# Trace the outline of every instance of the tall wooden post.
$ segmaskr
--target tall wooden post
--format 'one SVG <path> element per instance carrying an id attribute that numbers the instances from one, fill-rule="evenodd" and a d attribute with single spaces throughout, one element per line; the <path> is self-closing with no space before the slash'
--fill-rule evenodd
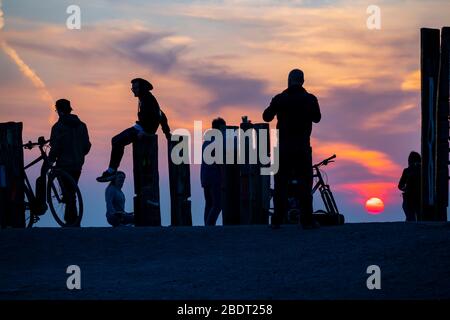
<path id="1" fill-rule="evenodd" d="M 436 178 L 436 142 L 437 132 L 436 115 L 438 83 L 440 47 L 440 34 L 439 30 L 433 29 L 421 28 L 421 80 L 422 130 L 422 166 L 421 209 L 421 215 L 418 220 L 433 220 L 437 215 Z"/>
<path id="2" fill-rule="evenodd" d="M 239 139 L 239 153 L 243 149 L 245 156 L 241 161 L 239 166 L 240 168 L 240 224 L 251 224 L 254 213 L 256 197 L 255 189 L 255 176 L 258 170 L 257 165 L 250 163 L 250 158 L 249 154 L 256 152 L 253 147 L 254 139 L 254 131 L 253 124 L 248 121 L 246 117 L 243 117 L 243 122 L 239 125 L 243 133 L 251 132 L 252 134 L 248 137 Z M 238 156 L 242 157 L 242 153 Z"/>
<path id="3" fill-rule="evenodd" d="M 171 203 L 171 226 L 192 226 L 191 203 L 190 196 L 191 198 L 190 171 L 189 163 L 174 164 L 171 157 L 173 147 L 180 142 L 174 141 L 169 141 L 168 150 L 169 178 Z M 181 136 L 178 140 L 179 141 L 186 139 L 190 144 L 188 136 Z"/>
<path id="4" fill-rule="evenodd" d="M 437 104 L 437 137 L 436 160 L 436 177 L 437 215 L 434 220 L 443 221 L 447 221 L 448 194 L 449 190 L 448 184 L 449 182 L 449 172 L 448 168 L 449 162 L 449 87 L 450 67 L 449 62 L 450 56 L 449 52 L 450 48 L 450 27 L 443 27 L 441 35 L 441 49 L 439 75 L 439 84 Z"/>
<path id="5" fill-rule="evenodd" d="M 270 167 L 270 163 L 268 164 L 262 164 L 259 157 L 261 154 L 261 145 L 262 141 L 260 141 L 261 137 L 260 132 L 264 130 L 267 134 L 267 139 L 265 143 L 267 147 L 266 156 L 270 158 L 270 138 L 269 123 L 255 123 L 254 127 L 256 131 L 256 146 L 258 154 L 258 166 L 257 173 L 255 176 L 255 187 L 254 189 L 256 193 L 255 213 L 252 219 L 252 224 L 268 224 L 269 213 L 270 203 L 270 175 L 261 175 L 261 168 L 266 167 Z"/>
<path id="6" fill-rule="evenodd" d="M 237 141 L 233 141 L 234 149 L 226 151 L 227 139 L 229 139 L 225 133 L 227 129 L 229 132 L 238 130 L 240 128 L 236 126 L 227 126 L 223 128 L 224 144 L 223 144 L 225 156 L 229 152 L 233 152 L 232 156 L 234 160 L 233 164 L 227 163 L 221 166 L 221 185 L 222 195 L 221 197 L 222 207 L 223 225 L 236 225 L 240 223 L 240 201 L 239 174 L 240 176 L 239 166 L 237 163 Z"/>
<path id="7" fill-rule="evenodd" d="M 134 204 L 135 222 L 136 226 L 161 226 L 160 202 L 159 187 L 158 156 L 158 135 L 145 135 L 133 143 L 133 162 L 134 184 L 135 191 Z"/>
<path id="8" fill-rule="evenodd" d="M 9 122 L 0 124 L 0 224 L 2 228 L 9 227 L 25 227 L 24 191 L 24 161 L 22 144 L 22 123 Z"/>
<path id="9" fill-rule="evenodd" d="M 270 203 L 270 176 L 266 175 L 261 175 L 262 164 L 259 157 L 261 144 L 260 137 L 260 131 L 264 130 L 268 133 L 269 129 L 269 125 L 265 123 L 252 124 L 244 116 L 240 128 L 246 133 L 248 129 L 252 134 L 244 141 L 242 140 L 239 142 L 244 144 L 245 156 L 244 163 L 240 165 L 240 198 L 241 202 L 240 213 L 240 224 L 268 224 L 269 209 Z M 252 163 L 248 153 L 252 152 L 256 154 L 256 163 Z M 270 153 L 270 140 L 268 134 L 265 142 L 267 147 L 267 153 Z"/>

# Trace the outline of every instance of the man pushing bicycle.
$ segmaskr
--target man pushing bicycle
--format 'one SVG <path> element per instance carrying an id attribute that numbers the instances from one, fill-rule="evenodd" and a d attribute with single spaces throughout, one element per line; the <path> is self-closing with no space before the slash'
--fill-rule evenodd
<path id="1" fill-rule="evenodd" d="M 91 145 L 89 138 L 87 126 L 76 115 L 71 114 L 72 110 L 70 101 L 65 99 L 58 99 L 55 105 L 57 113 L 59 117 L 58 121 L 54 124 L 51 130 L 49 160 L 51 163 L 55 162 L 56 167 L 65 171 L 78 183 L 86 155 L 90 152 Z M 64 191 L 66 206 L 64 218 L 67 224 L 73 225 L 73 221 L 76 221 L 77 215 L 75 205 L 75 190 L 71 190 L 68 186 Z M 64 186 L 64 181 L 61 181 L 61 185 Z"/>

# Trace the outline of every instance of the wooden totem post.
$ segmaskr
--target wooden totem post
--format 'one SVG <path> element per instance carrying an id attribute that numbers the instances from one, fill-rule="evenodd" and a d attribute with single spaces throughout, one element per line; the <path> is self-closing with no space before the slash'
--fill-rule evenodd
<path id="1" fill-rule="evenodd" d="M 436 139 L 437 135 L 436 126 L 436 115 L 438 84 L 440 48 L 439 30 L 433 29 L 421 28 L 421 97 L 422 119 L 422 150 L 421 207 L 421 215 L 417 220 L 432 220 L 437 214 L 436 179 Z"/>
<path id="2" fill-rule="evenodd" d="M 133 143 L 133 163 L 134 183 L 135 193 L 134 202 L 135 226 L 161 226 L 160 202 L 159 185 L 158 158 L 158 135 L 145 135 Z"/>
<path id="3" fill-rule="evenodd" d="M 443 221 L 447 221 L 448 194 L 449 190 L 449 172 L 448 168 L 449 162 L 449 87 L 450 67 L 449 63 L 450 57 L 450 27 L 443 27 L 441 35 L 441 52 L 440 57 L 439 80 L 437 103 L 437 135 L 436 158 L 436 170 L 435 174 L 437 203 L 436 215 L 433 220 Z"/>
<path id="4" fill-rule="evenodd" d="M 267 141 L 265 141 L 267 148 L 266 152 L 269 153 L 270 147 L 270 142 L 268 133 L 269 129 L 269 125 L 264 123 L 251 124 L 246 117 L 243 117 L 243 121 L 239 127 L 243 130 L 241 133 L 247 133 L 245 140 L 240 140 L 245 152 L 245 157 L 240 165 L 240 198 L 241 202 L 240 213 L 240 224 L 268 224 L 270 200 L 270 176 L 261 174 L 262 163 L 260 157 L 260 148 L 262 144 L 260 141 L 260 134 L 266 129 L 267 137 Z M 253 157 L 248 156 L 250 152 L 254 153 Z"/>
<path id="5" fill-rule="evenodd" d="M 258 161 L 257 172 L 255 176 L 255 185 L 254 189 L 256 193 L 255 214 L 252 218 L 252 224 L 268 224 L 269 220 L 270 197 L 270 175 L 262 175 L 260 170 L 264 167 L 270 167 L 270 163 L 268 164 L 262 164 L 260 157 L 264 151 L 266 157 L 270 158 L 270 138 L 269 123 L 255 123 L 254 127 L 256 131 L 256 145 L 258 153 Z M 265 137 L 261 133 L 265 131 L 266 135 L 267 133 L 265 144 L 267 148 L 266 150 L 261 150 L 262 144 L 261 138 Z"/>
<path id="6" fill-rule="evenodd" d="M 222 207 L 223 225 L 236 225 L 240 223 L 240 176 L 239 166 L 237 163 L 237 141 L 234 136 L 228 137 L 225 132 L 235 132 L 240 128 L 236 126 L 226 126 L 223 130 L 224 143 L 223 144 L 225 158 L 226 156 L 233 158 L 233 164 L 226 162 L 221 169 L 221 182 L 222 198 L 221 196 Z M 227 150 L 227 143 L 235 146 L 231 150 Z M 231 139 L 235 140 L 232 143 L 228 142 Z"/>
<path id="7" fill-rule="evenodd" d="M 0 226 L 3 228 L 8 227 L 25 227 L 24 191 L 24 161 L 22 143 L 22 123 L 9 122 L 0 124 Z"/>
<path id="8" fill-rule="evenodd" d="M 171 209 L 171 226 L 192 226 L 191 203 L 190 196 L 191 198 L 190 171 L 189 163 L 174 164 L 171 156 L 173 148 L 180 140 L 183 141 L 187 140 L 189 144 L 189 136 L 182 136 L 176 141 L 169 141 L 168 148 L 169 181 L 170 185 Z"/>
<path id="9" fill-rule="evenodd" d="M 241 132 L 239 133 L 245 135 L 239 137 L 239 155 L 240 163 L 239 161 L 240 173 L 240 224 L 251 224 L 254 213 L 256 197 L 255 196 L 255 176 L 257 169 L 257 164 L 251 161 L 250 153 L 255 153 L 255 149 L 253 148 L 254 140 L 254 131 L 253 124 L 244 116 L 241 124 L 240 125 Z"/>

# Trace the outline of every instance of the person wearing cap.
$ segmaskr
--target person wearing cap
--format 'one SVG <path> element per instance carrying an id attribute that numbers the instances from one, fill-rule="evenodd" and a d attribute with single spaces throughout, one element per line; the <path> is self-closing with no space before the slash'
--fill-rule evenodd
<path id="1" fill-rule="evenodd" d="M 270 104 L 263 113 L 263 120 L 270 123 L 276 115 L 278 121 L 277 126 L 279 136 L 278 140 L 279 154 L 279 169 L 275 176 L 274 207 L 275 211 L 271 222 L 272 228 L 277 229 L 284 220 L 288 206 L 288 187 L 290 179 L 295 179 L 300 183 L 296 191 L 300 209 L 300 222 L 305 229 L 309 229 L 319 227 L 318 223 L 313 220 L 313 201 L 311 192 L 313 183 L 312 152 L 310 141 L 313 123 L 317 123 L 322 119 L 318 99 L 304 89 L 304 73 L 298 69 L 294 69 L 288 75 L 288 88 L 273 98 Z"/>
<path id="2" fill-rule="evenodd" d="M 51 130 L 49 160 L 51 163 L 55 163 L 55 166 L 65 171 L 78 183 L 86 156 L 89 152 L 91 147 L 87 126 L 76 115 L 71 114 L 72 110 L 70 101 L 66 99 L 60 99 L 55 102 L 56 111 L 59 117 L 57 122 L 53 126 Z M 76 209 L 67 204 L 64 218 L 67 224 L 74 224 L 71 222 L 77 220 Z"/>
<path id="3" fill-rule="evenodd" d="M 171 134 L 166 115 L 162 111 L 154 95 L 150 92 L 153 88 L 152 84 L 146 80 L 141 78 L 137 78 L 130 81 L 132 85 L 131 90 L 138 99 L 138 121 L 136 121 L 135 125 L 129 128 L 112 138 L 112 147 L 109 165 L 108 169 L 103 172 L 101 176 L 97 177 L 97 182 L 106 182 L 111 181 L 115 177 L 124 153 L 125 146 L 132 143 L 145 134 L 155 134 L 160 124 L 167 139 L 170 140 Z"/>

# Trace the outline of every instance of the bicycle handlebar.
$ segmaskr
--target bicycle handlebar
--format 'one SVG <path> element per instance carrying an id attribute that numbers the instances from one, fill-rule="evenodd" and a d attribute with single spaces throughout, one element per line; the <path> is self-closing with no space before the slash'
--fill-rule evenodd
<path id="1" fill-rule="evenodd" d="M 329 162 L 333 162 L 332 160 L 336 158 L 336 154 L 334 154 L 334 155 L 322 161 L 321 162 L 314 165 L 313 166 L 313 167 L 317 167 L 324 166 L 328 165 Z"/>
<path id="2" fill-rule="evenodd" d="M 50 140 L 50 139 L 47 140 L 42 136 L 38 138 L 38 142 L 33 142 L 29 141 L 28 143 L 22 145 L 23 148 L 32 150 L 31 149 L 36 146 L 43 146 L 51 141 Z"/>

